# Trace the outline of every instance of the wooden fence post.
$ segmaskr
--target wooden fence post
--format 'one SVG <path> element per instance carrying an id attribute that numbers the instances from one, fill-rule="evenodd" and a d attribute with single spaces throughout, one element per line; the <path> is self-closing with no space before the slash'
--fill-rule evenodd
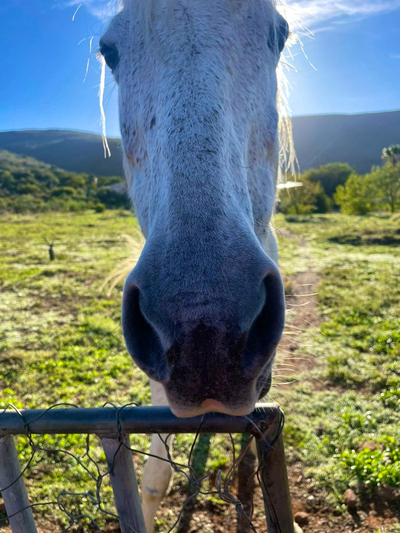
<path id="1" fill-rule="evenodd" d="M 255 476 L 256 464 L 255 449 L 253 453 L 253 447 L 250 447 L 239 464 L 238 469 L 238 498 L 243 506 L 244 507 L 243 512 L 239 513 L 238 512 L 236 533 L 248 533 L 252 530 L 251 526 L 251 522 L 253 511 L 253 503 L 255 488 Z M 242 435 L 241 444 L 243 450 L 249 442 L 249 436 L 245 434 Z"/>
<path id="2" fill-rule="evenodd" d="M 127 447 L 129 447 L 129 436 L 122 436 L 123 445 L 118 438 L 102 438 L 102 443 L 110 473 L 110 477 L 122 533 L 146 533 L 145 525 L 142 510 L 134 468 L 132 453 Z"/>
<path id="3" fill-rule="evenodd" d="M 268 531 L 268 533 L 295 533 L 293 517 L 285 457 L 284 447 L 282 433 L 277 439 L 272 448 L 270 436 L 279 431 L 279 425 L 273 424 L 273 426 L 264 438 L 257 439 L 257 449 L 259 461 L 259 477 L 263 494 Z"/>
<path id="4" fill-rule="evenodd" d="M 0 488 L 9 520 L 10 525 L 13 533 L 37 533 L 32 512 L 21 472 L 18 456 L 13 437 L 6 436 L 0 439 Z"/>

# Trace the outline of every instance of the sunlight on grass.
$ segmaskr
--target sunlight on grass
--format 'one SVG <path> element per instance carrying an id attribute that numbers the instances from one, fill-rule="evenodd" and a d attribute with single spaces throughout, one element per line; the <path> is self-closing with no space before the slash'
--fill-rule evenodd
<path id="1" fill-rule="evenodd" d="M 394 245 L 400 232 L 399 218 L 373 216 L 365 218 L 334 215 L 283 218 L 280 214 L 275 220 L 280 242 L 281 265 L 288 294 L 293 290 L 294 277 L 310 269 L 321 277 L 318 298 L 319 312 L 323 319 L 322 326 L 310 329 L 302 337 L 301 356 L 312 355 L 316 363 L 313 368 L 300 376 L 290 375 L 291 387 L 273 389 L 271 399 L 280 401 L 288 415 L 285 433 L 289 462 L 299 461 L 307 466 L 309 475 L 325 492 L 331 505 L 342 511 L 342 493 L 350 485 L 367 500 L 379 484 L 400 488 L 400 364 L 400 250 Z M 119 406 L 131 402 L 150 405 L 149 381 L 135 366 L 125 349 L 120 324 L 120 312 L 123 276 L 118 276 L 119 270 L 131 268 L 143 244 L 136 220 L 127 212 L 108 211 L 100 214 L 87 213 L 3 216 L 0 240 L 0 356 L 0 408 L 12 403 L 20 408 L 43 408 L 59 402 L 73 403 L 81 407 L 100 406 L 108 400 Z M 32 466 L 28 480 L 29 492 L 35 502 L 50 499 L 60 490 L 95 490 L 92 479 L 69 456 L 39 453 Z M 231 441 L 222 435 L 204 442 L 198 454 L 203 468 L 212 475 L 231 464 Z M 72 450 L 80 457 L 84 457 L 86 442 L 83 436 L 47 436 L 34 439 L 43 446 Z M 193 440 L 190 436 L 178 436 L 176 447 L 177 461 L 185 462 Z M 147 452 L 149 444 L 148 437 L 132 436 L 132 447 Z M 19 449 L 22 463 L 27 463 L 30 453 L 25 438 L 19 438 Z M 54 509 L 41 508 L 35 512 L 47 519 L 63 521 Z M 186 480 L 176 476 L 172 497 L 186 492 Z M 164 513 L 157 524 L 160 531 L 171 525 L 175 514 Z M 56 261 L 50 263 L 45 237 L 55 242 Z M 98 459 L 104 459 L 99 441 L 93 436 L 93 452 Z M 70 498 L 71 510 L 84 509 L 90 504 Z M 111 488 L 106 484 L 104 491 L 106 504 L 112 509 Z M 137 471 L 141 474 L 144 458 L 139 456 Z M 366 442 L 376 443 L 375 449 L 362 448 Z M 240 441 L 235 439 L 236 452 Z"/>

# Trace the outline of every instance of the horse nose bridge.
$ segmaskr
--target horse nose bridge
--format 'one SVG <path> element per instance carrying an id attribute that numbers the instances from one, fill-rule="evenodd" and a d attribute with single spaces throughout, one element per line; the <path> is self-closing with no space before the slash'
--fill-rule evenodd
<path id="1" fill-rule="evenodd" d="M 165 280 L 172 284 L 179 283 L 178 292 L 195 291 L 200 287 L 225 279 L 225 283 L 237 280 L 239 275 L 241 284 L 260 283 L 271 268 L 272 262 L 264 252 L 248 221 L 230 221 L 228 217 L 209 217 L 205 215 L 200 218 L 192 213 L 188 220 L 165 220 L 155 234 L 149 236 L 136 268 L 137 275 L 145 283 L 150 276 L 153 283 L 161 283 Z"/>
<path id="2" fill-rule="evenodd" d="M 148 244 L 134 272 L 135 282 L 140 292 L 140 303 L 147 319 L 155 323 L 159 320 L 164 323 L 168 320 L 171 328 L 180 323 L 195 323 L 203 320 L 214 325 L 232 322 L 244 331 L 249 327 L 264 303 L 265 295 L 263 280 L 275 267 L 272 261 L 266 256 L 257 243 L 249 243 L 227 246 L 223 244 L 204 246 L 204 243 L 179 243 L 175 241 L 171 247 L 168 243 L 156 242 Z"/>

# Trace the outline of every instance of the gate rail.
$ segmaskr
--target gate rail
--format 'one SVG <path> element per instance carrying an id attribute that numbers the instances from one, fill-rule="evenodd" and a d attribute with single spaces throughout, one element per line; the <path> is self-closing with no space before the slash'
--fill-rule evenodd
<path id="1" fill-rule="evenodd" d="M 283 414 L 278 404 L 266 404 L 257 408 L 252 414 L 246 417 L 234 417 L 213 413 L 200 417 L 184 419 L 175 417 L 168 407 L 124 407 L 119 409 L 110 407 L 86 409 L 80 408 L 36 410 L 6 411 L 0 414 L 0 488 L 13 533 L 37 533 L 22 474 L 13 438 L 14 435 L 54 434 L 95 434 L 101 438 L 106 458 L 122 533 L 145 533 L 145 529 L 140 500 L 129 442 L 129 434 L 204 434 L 229 433 L 250 434 L 256 438 L 259 463 L 258 475 L 263 494 L 268 533 L 294 533 L 294 529 L 282 436 Z"/>

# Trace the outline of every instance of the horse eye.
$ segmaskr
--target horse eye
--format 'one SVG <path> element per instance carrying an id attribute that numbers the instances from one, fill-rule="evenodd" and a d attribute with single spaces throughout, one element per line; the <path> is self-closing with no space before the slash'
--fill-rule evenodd
<path id="1" fill-rule="evenodd" d="M 286 20 L 281 16 L 281 21 L 272 28 L 271 33 L 268 40 L 268 45 L 271 50 L 280 54 L 283 50 L 290 33 L 289 26 Z"/>
<path id="2" fill-rule="evenodd" d="M 99 49 L 101 54 L 104 58 L 107 65 L 113 72 L 118 65 L 119 61 L 119 56 L 118 51 L 115 45 L 111 45 L 107 44 L 103 41 L 100 41 L 99 45 Z"/>

